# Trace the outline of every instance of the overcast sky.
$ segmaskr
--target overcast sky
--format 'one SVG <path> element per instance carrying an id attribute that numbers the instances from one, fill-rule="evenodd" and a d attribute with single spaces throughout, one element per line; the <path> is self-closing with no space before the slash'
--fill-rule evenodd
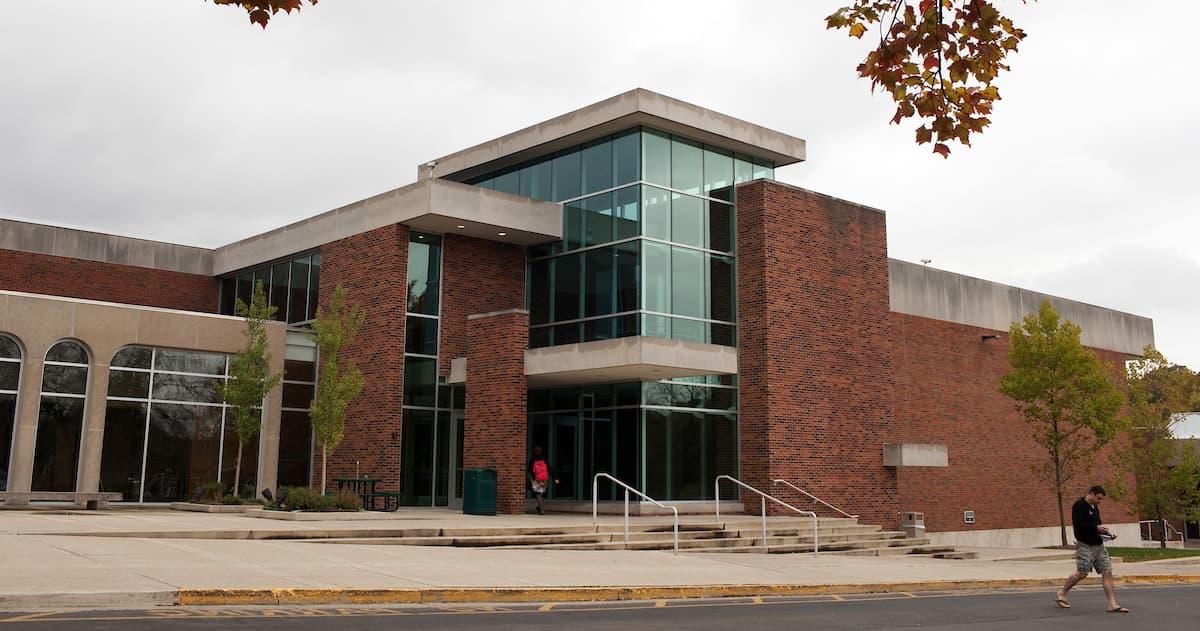
<path id="1" fill-rule="evenodd" d="M 1153 317 L 1159 349 L 1178 362 L 1200 367 L 1196 319 L 1200 311 L 1200 158 L 1200 90 L 1194 86 L 1195 52 L 1189 35 L 1147 18 L 1146 3 L 1110 0 L 997 1 L 1030 34 L 999 85 L 1003 98 L 984 137 L 945 160 L 912 143 L 912 125 L 888 125 L 893 106 L 853 73 L 868 44 L 823 29 L 823 17 L 845 0 L 438 2 L 326 0 L 298 15 L 276 17 L 265 32 L 251 26 L 243 12 L 197 0 L 64 0 L 0 3 L 0 215 L 201 246 L 217 246 L 413 181 L 417 164 L 639 86 L 807 139 L 808 162 L 778 170 L 779 180 L 887 210 L 890 256 L 1059 295 Z M 1180 13 L 1193 2 L 1159 2 L 1158 16 Z"/>

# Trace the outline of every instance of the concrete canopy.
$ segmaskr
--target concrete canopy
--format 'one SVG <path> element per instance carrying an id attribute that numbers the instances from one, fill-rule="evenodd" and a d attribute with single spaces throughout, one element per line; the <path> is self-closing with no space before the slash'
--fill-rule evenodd
<path id="1" fill-rule="evenodd" d="M 417 230 L 460 235 L 526 246 L 561 240 L 563 227 L 561 204 L 541 201 L 444 180 L 426 179 L 216 249 L 213 260 L 213 275 L 220 275 L 309 250 L 331 242 L 392 224 L 403 223 Z"/>
<path id="2" fill-rule="evenodd" d="M 770 161 L 778 167 L 806 160 L 805 141 L 801 139 L 644 89 L 638 88 L 481 144 L 442 157 L 418 167 L 418 177 L 434 177 L 465 181 L 482 174 L 511 166 L 636 126 L 643 125 L 673 133 L 752 157 Z"/>
<path id="3" fill-rule="evenodd" d="M 528 350 L 525 357 L 525 374 L 531 387 L 623 381 L 652 380 L 711 374 L 736 374 L 738 364 L 737 349 L 732 347 L 641 336 L 532 349 Z"/>

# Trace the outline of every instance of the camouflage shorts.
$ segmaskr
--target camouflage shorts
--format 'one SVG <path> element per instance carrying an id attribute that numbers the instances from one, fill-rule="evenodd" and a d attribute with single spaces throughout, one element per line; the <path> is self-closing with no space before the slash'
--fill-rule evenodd
<path id="1" fill-rule="evenodd" d="M 1078 572 L 1086 574 L 1091 572 L 1093 568 L 1099 573 L 1102 574 L 1111 570 L 1111 560 L 1108 551 L 1104 545 L 1090 545 L 1076 542 L 1076 555 L 1075 555 Z"/>

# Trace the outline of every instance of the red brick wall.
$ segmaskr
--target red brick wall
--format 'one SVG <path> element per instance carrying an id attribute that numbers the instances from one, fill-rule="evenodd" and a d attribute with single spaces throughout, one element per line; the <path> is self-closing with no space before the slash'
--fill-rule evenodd
<path id="1" fill-rule="evenodd" d="M 894 336 L 892 365 L 895 371 L 895 422 L 892 427 L 893 442 L 931 443 L 948 445 L 949 468 L 901 468 L 899 472 L 899 509 L 924 511 L 929 532 L 1055 526 L 1059 525 L 1053 490 L 1034 476 L 1032 467 L 1046 460 L 1045 451 L 1033 441 L 1031 428 L 1016 410 L 1014 402 L 998 392 L 1000 377 L 1009 370 L 1007 333 L 897 313 L 890 314 Z M 1114 474 L 1108 458 L 1112 450 L 1103 450 L 1091 475 L 1081 474 L 1073 483 L 1064 507 L 1069 528 L 1069 505 L 1092 484 L 1102 484 Z M 1111 499 L 1102 506 L 1103 519 L 1112 523 L 1137 521 L 1126 506 Z M 1125 355 L 1109 351 L 1097 351 L 1104 361 L 1122 368 Z M 963 510 L 975 511 L 975 525 L 964 524 Z M 981 335 L 1000 335 L 998 339 L 982 341 Z"/>
<path id="2" fill-rule="evenodd" d="M 896 474 L 882 466 L 882 445 L 892 426 L 893 389 L 885 219 L 878 211 L 781 183 L 761 181 L 737 187 L 737 209 L 741 475 L 746 482 L 766 491 L 772 478 L 785 478 L 845 510 L 862 515 L 865 523 L 896 524 Z"/>
<path id="3" fill-rule="evenodd" d="M 368 317 L 354 342 L 344 352 L 345 359 L 354 363 L 364 373 L 363 393 L 349 406 L 342 445 L 329 457 L 329 478 L 354 475 L 356 460 L 360 462 L 359 472 L 382 478 L 378 490 L 398 490 L 399 482 L 403 387 L 405 304 L 409 231 L 406 226 L 396 224 L 352 236 L 321 247 L 320 304 L 326 304 L 339 283 L 347 289 L 349 302 L 364 307 Z M 314 444 L 314 484 L 320 484 L 321 453 L 319 444 Z"/>
<path id="4" fill-rule="evenodd" d="M 443 239 L 441 327 L 439 349 L 439 372 L 444 375 L 449 374 L 451 358 L 467 356 L 467 315 L 524 307 L 525 298 L 524 281 L 524 249 L 519 246 L 447 234 Z"/>
<path id="5" fill-rule="evenodd" d="M 527 388 L 524 372 L 524 353 L 528 346 L 528 311 L 510 310 L 491 315 L 469 319 L 467 323 L 467 396 L 464 431 L 464 467 L 491 467 L 497 470 L 497 513 L 519 514 L 525 511 L 526 408 Z"/>
<path id="6" fill-rule="evenodd" d="M 209 276 L 86 260 L 59 256 L 0 249 L 0 289 L 50 295 L 210 313 L 215 313 L 218 306 L 218 280 Z"/>

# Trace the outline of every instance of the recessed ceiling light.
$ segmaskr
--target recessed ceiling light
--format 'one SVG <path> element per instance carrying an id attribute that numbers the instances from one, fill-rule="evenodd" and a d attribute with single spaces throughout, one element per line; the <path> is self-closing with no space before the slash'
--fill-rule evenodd
<path id="1" fill-rule="evenodd" d="M 424 236 L 422 235 L 418 235 L 418 239 L 424 239 Z"/>
<path id="2" fill-rule="evenodd" d="M 507 232 L 498 232 L 498 236 L 507 236 Z"/>
<path id="3" fill-rule="evenodd" d="M 459 229 L 465 229 L 466 226 L 464 225 L 457 225 L 456 227 Z"/>

